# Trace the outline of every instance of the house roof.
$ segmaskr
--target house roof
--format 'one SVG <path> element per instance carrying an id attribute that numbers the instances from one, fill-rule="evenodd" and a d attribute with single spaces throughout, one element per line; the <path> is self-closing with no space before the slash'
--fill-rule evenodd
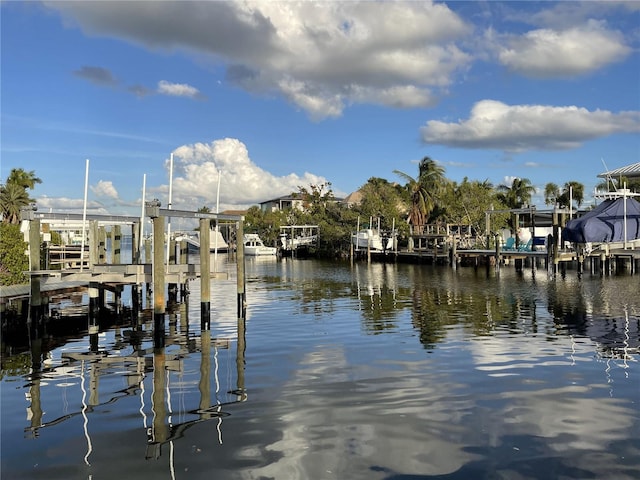
<path id="1" fill-rule="evenodd" d="M 624 176 L 628 178 L 636 178 L 640 177 L 640 162 L 632 164 L 602 173 L 598 175 L 599 178 L 616 177 L 620 176 Z"/>
<path id="2" fill-rule="evenodd" d="M 293 195 L 295 194 L 291 194 L 267 200 L 259 203 L 262 205 L 262 204 L 273 203 L 278 203 L 282 201 L 289 201 L 300 200 L 302 199 L 298 196 Z"/>
<path id="3" fill-rule="evenodd" d="M 362 200 L 362 194 L 359 190 L 354 192 L 353 192 L 345 197 L 343 201 L 346 203 L 351 204 L 359 204 Z"/>

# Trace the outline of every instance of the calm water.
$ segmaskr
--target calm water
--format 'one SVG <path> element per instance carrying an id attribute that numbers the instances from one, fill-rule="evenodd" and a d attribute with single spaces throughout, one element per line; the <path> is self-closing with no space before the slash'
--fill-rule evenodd
<path id="1" fill-rule="evenodd" d="M 33 372 L 30 351 L 3 361 L 1 388 L 1 479 L 432 479 L 640 479 L 640 277 L 567 276 L 550 281 L 543 270 L 519 274 L 507 266 L 501 272 L 428 266 L 332 263 L 285 259 L 250 259 L 247 263 L 247 316 L 244 335 L 238 336 L 235 267 L 220 256 L 220 266 L 230 271 L 230 280 L 212 282 L 212 331 L 201 335 L 199 283 L 193 281 L 188 304 L 167 315 L 165 348 L 153 349 L 152 322 L 100 331 L 98 345 L 83 333 L 62 343 L 47 338 L 41 371 Z"/>

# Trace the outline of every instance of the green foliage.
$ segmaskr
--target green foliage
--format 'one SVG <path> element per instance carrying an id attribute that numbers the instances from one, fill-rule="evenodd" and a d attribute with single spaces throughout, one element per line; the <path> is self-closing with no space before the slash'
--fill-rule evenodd
<path id="1" fill-rule="evenodd" d="M 572 202 L 576 203 L 578 207 L 581 205 L 584 199 L 584 186 L 580 183 L 576 181 L 570 181 L 565 183 L 562 189 L 555 183 L 547 183 L 545 187 L 545 205 L 553 205 L 558 204 L 559 207 L 569 207 Z"/>
<path id="2" fill-rule="evenodd" d="M 389 183 L 386 179 L 372 177 L 359 190 L 362 196 L 360 204 L 355 207 L 361 217 L 365 218 L 372 217 L 381 217 L 382 229 L 391 230 L 394 218 L 396 225 L 406 218 L 408 209 L 406 190 L 401 185 Z"/>
<path id="3" fill-rule="evenodd" d="M 20 221 L 20 213 L 22 208 L 30 204 L 30 197 L 24 188 L 15 184 L 7 184 L 0 187 L 0 209 L 2 213 L 4 223 L 18 224 Z"/>
<path id="4" fill-rule="evenodd" d="M 497 187 L 498 193 L 497 198 L 503 202 L 506 207 L 510 209 L 515 209 L 523 207 L 523 205 L 530 203 L 532 196 L 536 189 L 528 178 L 515 178 L 510 186 L 502 184 Z"/>
<path id="5" fill-rule="evenodd" d="M 440 197 L 448 181 L 444 176 L 444 168 L 439 165 L 428 156 L 420 160 L 418 177 L 414 178 L 407 174 L 394 169 L 394 173 L 407 181 L 406 188 L 410 201 L 408 216 L 410 224 L 414 227 L 416 233 L 420 233 L 430 217 L 433 211 L 437 211 L 441 204 Z"/>
<path id="6" fill-rule="evenodd" d="M 0 380 L 2 380 L 6 377 L 16 377 L 26 375 L 31 371 L 33 363 L 30 352 L 16 355 L 10 355 L 2 358 L 2 368 L 0 371 Z"/>
<path id="7" fill-rule="evenodd" d="M 52 231 L 51 234 L 51 241 L 50 243 L 54 245 L 62 245 L 63 241 L 62 238 L 61 233 L 56 231 Z"/>
<path id="8" fill-rule="evenodd" d="M 286 225 L 286 211 L 262 211 L 259 206 L 252 206 L 245 215 L 244 229 L 245 233 L 258 233 L 265 244 L 271 246 L 276 245 L 280 231 L 280 226 Z"/>
<path id="9" fill-rule="evenodd" d="M 482 182 L 476 180 L 470 181 L 465 177 L 461 183 L 450 182 L 442 195 L 442 206 L 441 219 L 444 223 L 458 225 L 470 225 L 477 234 L 484 238 L 492 232 L 486 232 L 486 212 L 499 203 L 497 199 L 497 193 L 490 182 L 486 180 Z M 494 231 L 505 226 L 508 215 L 493 214 L 490 219 L 490 229 Z"/>
<path id="10" fill-rule="evenodd" d="M 34 188 L 36 183 L 41 183 L 41 179 L 35 176 L 34 171 L 26 171 L 20 168 L 13 168 L 10 173 L 4 185 L 0 185 L 0 210 L 4 223 L 18 224 L 20 220 L 20 212 L 22 208 L 27 206 L 34 201 L 29 195 L 27 190 Z"/>
<path id="11" fill-rule="evenodd" d="M 23 284 L 28 282 L 28 278 L 23 272 L 28 271 L 29 267 L 28 257 L 24 254 L 28 244 L 24 241 L 23 235 L 18 224 L 0 223 L 0 285 L 6 285 Z"/>

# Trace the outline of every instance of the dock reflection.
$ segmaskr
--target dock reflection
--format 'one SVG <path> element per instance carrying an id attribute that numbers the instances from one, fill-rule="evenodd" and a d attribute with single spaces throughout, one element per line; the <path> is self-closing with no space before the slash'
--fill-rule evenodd
<path id="1" fill-rule="evenodd" d="M 236 365 L 235 385 L 223 384 L 220 378 L 220 351 L 231 351 L 233 339 L 212 337 L 210 330 L 201 330 L 197 336 L 190 332 L 186 306 L 181 305 L 166 317 L 168 329 L 154 321 L 109 330 L 114 336 L 108 347 L 104 343 L 104 334 L 90 326 L 84 346 L 71 347 L 62 352 L 60 360 L 54 363 L 43 351 L 43 330 L 36 327 L 30 330 L 31 370 L 27 378 L 29 384 L 27 418 L 30 424 L 24 429 L 25 437 L 37 438 L 43 429 L 54 427 L 80 417 L 84 436 L 87 444 L 84 462 L 90 466 L 93 447 L 91 440 L 91 416 L 109 404 L 127 404 L 120 408 L 129 408 L 125 399 L 138 396 L 140 400 L 138 413 L 147 441 L 144 458 L 161 458 L 165 444 L 173 451 L 173 443 L 183 437 L 187 430 L 198 423 L 216 421 L 217 442 L 223 443 L 222 419 L 231 414 L 225 409 L 231 405 L 248 400 L 245 382 L 246 319 L 238 317 L 235 361 L 226 363 Z M 50 385 L 73 391 L 70 404 L 77 405 L 75 410 L 48 421 L 42 420 L 48 395 L 55 404 L 55 391 Z M 193 362 L 199 359 L 197 386 L 199 397 L 197 405 L 192 407 L 173 400 L 176 395 L 180 398 L 185 384 L 182 377 L 193 374 L 193 369 L 187 373 L 184 361 L 188 356 L 191 368 Z M 114 375 L 126 379 L 127 387 L 116 391 L 101 392 L 101 379 L 112 383 Z M 172 377 L 178 377 L 178 382 L 172 382 Z"/>

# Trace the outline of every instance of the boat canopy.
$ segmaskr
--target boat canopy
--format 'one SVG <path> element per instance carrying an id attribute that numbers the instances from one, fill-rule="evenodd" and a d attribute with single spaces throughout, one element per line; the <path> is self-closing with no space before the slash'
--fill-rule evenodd
<path id="1" fill-rule="evenodd" d="M 628 197 L 627 198 L 607 199 L 595 208 L 584 215 L 568 222 L 562 232 L 562 237 L 564 241 L 579 243 L 598 242 L 622 242 L 640 239 L 640 202 Z"/>

